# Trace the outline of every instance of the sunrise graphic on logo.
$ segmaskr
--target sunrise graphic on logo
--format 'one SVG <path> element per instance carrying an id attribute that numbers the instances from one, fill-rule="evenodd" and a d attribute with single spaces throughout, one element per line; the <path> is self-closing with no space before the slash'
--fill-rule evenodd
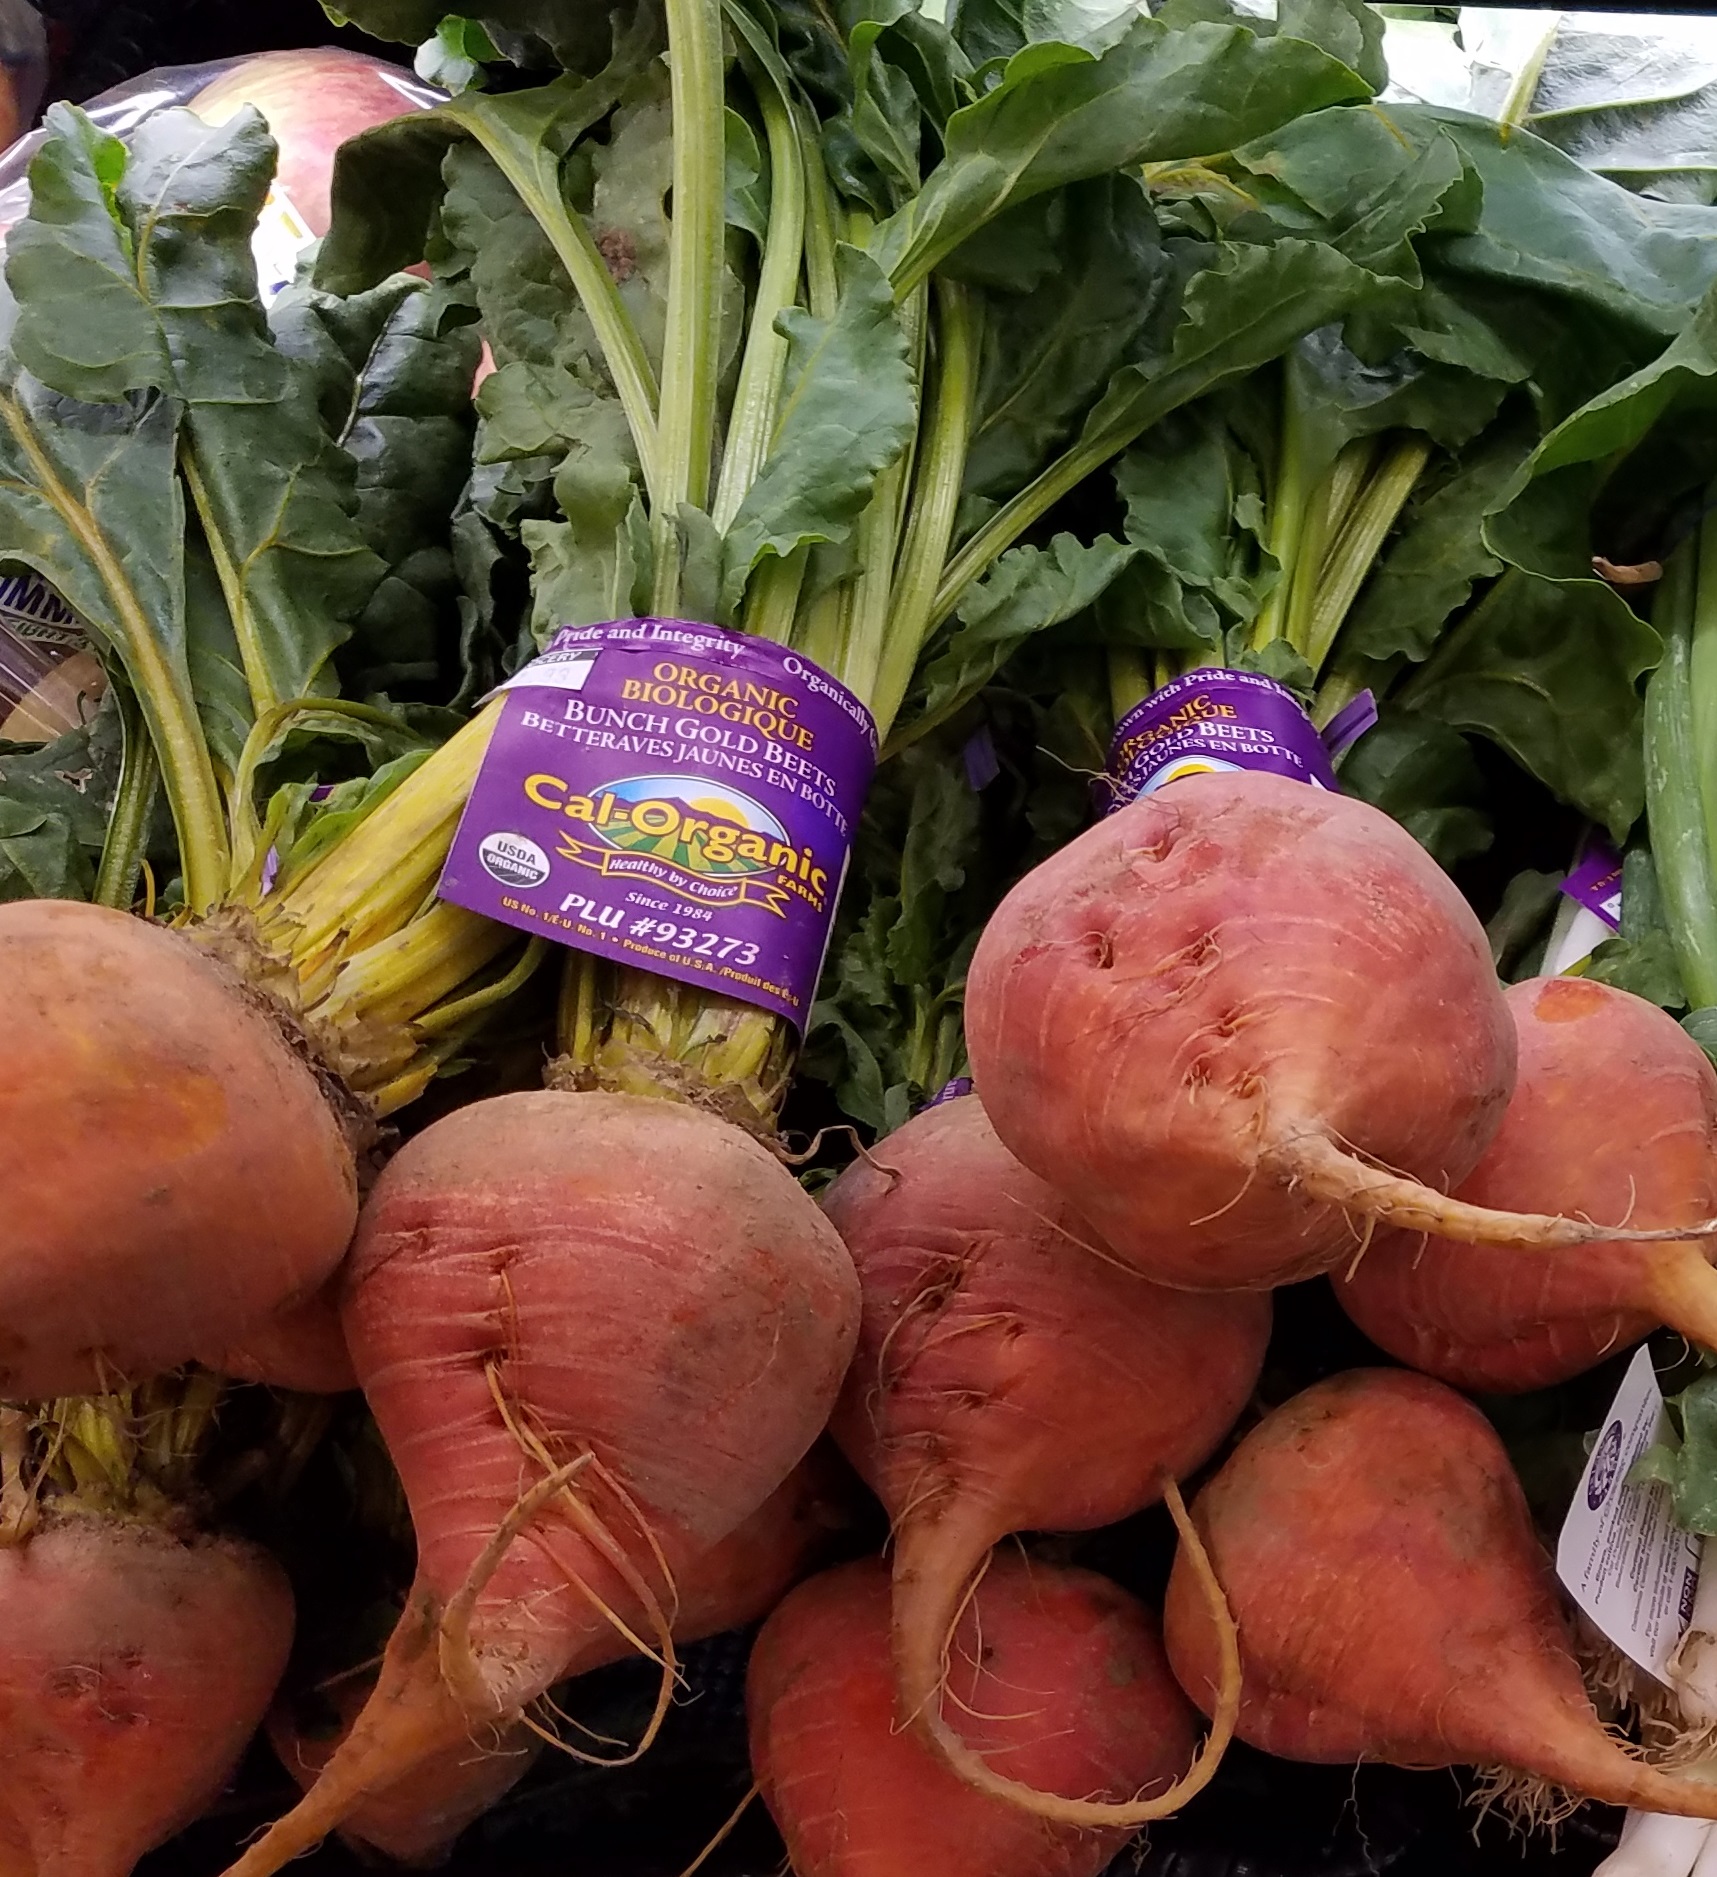
<path id="1" fill-rule="evenodd" d="M 707 877 L 740 877 L 791 864 L 795 856 L 790 836 L 780 821 L 754 799 L 722 785 L 665 775 L 626 778 L 606 785 L 605 791 L 617 804 L 609 819 L 590 830 L 611 847 L 624 852 L 648 854 L 687 872 Z"/>

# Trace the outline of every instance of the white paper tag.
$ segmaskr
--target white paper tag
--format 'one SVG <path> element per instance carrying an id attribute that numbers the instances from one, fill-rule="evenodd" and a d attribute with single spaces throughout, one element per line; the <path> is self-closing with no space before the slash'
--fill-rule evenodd
<path id="1" fill-rule="evenodd" d="M 557 689 L 574 692 L 582 691 L 599 654 L 599 647 L 583 646 L 542 653 L 494 689 L 491 696 L 517 688 Z"/>
<path id="2" fill-rule="evenodd" d="M 1639 1456 L 1672 1429 L 1647 1347 L 1637 1352 L 1605 1419 L 1561 1531 L 1557 1549 L 1557 1575 L 1596 1627 L 1632 1660 L 1663 1681 L 1667 1663 L 1691 1618 L 1699 1571 L 1701 1540 L 1674 1525 L 1670 1488 L 1660 1483 L 1626 1485 L 1627 1476 Z"/>
<path id="3" fill-rule="evenodd" d="M 265 307 L 294 281 L 301 252 L 316 238 L 303 216 L 284 189 L 277 184 L 272 187 L 260 213 L 251 243 L 257 264 L 260 297 Z"/>

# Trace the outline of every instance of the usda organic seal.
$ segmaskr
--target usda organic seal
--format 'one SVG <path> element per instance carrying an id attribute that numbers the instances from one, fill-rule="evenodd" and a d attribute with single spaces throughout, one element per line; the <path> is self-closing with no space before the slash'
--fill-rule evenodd
<path id="1" fill-rule="evenodd" d="M 550 871 L 549 858 L 540 845 L 513 833 L 495 832 L 482 839 L 478 851 L 482 866 L 493 879 L 506 886 L 525 888 L 538 886 L 548 878 Z"/>

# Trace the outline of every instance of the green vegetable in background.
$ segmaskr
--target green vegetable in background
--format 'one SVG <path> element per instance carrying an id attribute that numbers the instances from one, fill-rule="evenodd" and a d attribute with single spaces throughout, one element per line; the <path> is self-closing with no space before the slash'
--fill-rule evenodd
<path id="1" fill-rule="evenodd" d="M 601 68 L 586 63 L 546 86 L 492 96 L 469 92 L 431 116 L 379 127 L 342 152 L 319 282 L 350 293 L 428 252 L 446 289 L 474 308 L 498 366 L 480 394 L 479 464 L 488 472 L 457 525 L 473 625 L 506 643 L 502 572 L 517 550 L 530 556 L 532 632 L 645 612 L 707 618 L 794 645 L 865 699 L 886 735 L 929 635 L 964 590 L 991 643 L 949 686 L 951 703 L 995 669 L 1012 641 L 1095 596 L 1103 577 L 1009 548 L 1036 514 L 1006 506 L 1031 481 L 1066 486 L 1263 343 L 1242 303 L 1271 303 L 1269 349 L 1341 310 L 1364 271 L 1320 239 L 1164 239 L 1136 172 L 1138 164 L 1246 143 L 1309 109 L 1367 98 L 1369 83 L 1313 40 L 1218 20 L 1111 19 L 1070 44 L 990 22 L 990 46 L 1017 30 L 1019 45 L 978 65 L 955 33 L 903 8 L 847 27 L 794 10 L 679 0 L 667 7 L 667 71 L 643 15 L 619 21 Z M 766 1119 L 781 1096 L 792 1046 L 785 1025 L 745 1007 L 575 956 L 563 1005 L 564 1073 L 629 1088 L 700 1084 Z M 988 273 L 1018 224 L 1042 229 L 1045 245 L 1083 244 L 1091 278 L 1116 254 L 1130 275 L 1101 283 L 1108 366 L 1070 391 L 1045 377 L 1032 323 L 1058 310 Z M 1105 413 L 1102 444 L 1075 443 L 1089 409 L 1149 327 L 1167 356 L 1161 383 Z M 980 401 L 995 362 L 1034 380 L 989 448 Z M 1307 27 L 1362 55 L 1361 12 L 1308 9 Z M 1084 351 L 1096 304 L 1060 332 L 1063 358 Z M 366 23 L 407 37 L 424 23 L 389 7 Z M 985 449 L 981 497 L 965 473 L 974 448 Z M 1087 199 L 1110 207 L 1095 230 L 1079 214 Z"/>
<path id="2" fill-rule="evenodd" d="M 8 238 L 7 348 L 0 356 L 0 557 L 39 571 L 87 622 L 99 647 L 122 671 L 146 735 L 129 736 L 95 894 L 128 905 L 147 836 L 156 764 L 178 836 L 183 910 L 236 967 L 296 1001 L 295 1013 L 348 1080 L 384 1110 L 416 1094 L 513 974 L 496 963 L 519 948 L 506 933 L 427 899 L 438 862 L 413 884 L 406 773 L 425 774 L 431 739 L 394 710 L 335 698 L 331 662 L 342 645 L 385 656 L 410 558 L 454 499 L 446 425 L 459 435 L 476 359 L 475 338 L 411 322 L 428 289 L 400 282 L 378 301 L 326 314 L 320 352 L 300 323 L 297 346 L 275 344 L 258 302 L 250 235 L 274 170 L 274 147 L 253 111 L 215 131 L 181 111 L 152 117 L 129 150 L 70 107 L 56 107 L 32 171 L 33 211 Z M 337 849 L 312 831 L 317 809 L 293 771 L 315 749 L 318 769 L 381 762 L 386 783 L 365 788 L 366 814 Z M 366 520 L 393 560 L 366 545 Z"/>

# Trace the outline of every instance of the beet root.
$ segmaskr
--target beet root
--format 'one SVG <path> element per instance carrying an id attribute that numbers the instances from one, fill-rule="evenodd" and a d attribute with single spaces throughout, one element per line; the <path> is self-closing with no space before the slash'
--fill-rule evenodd
<path id="1" fill-rule="evenodd" d="M 864 1561 L 815 1577 L 795 1591 L 765 1625 L 751 1656 L 747 1697 L 754 1774 L 799 1877 L 1096 1877 L 1131 1835 L 1129 1828 L 1089 1829 L 1045 1822 L 961 1783 L 895 1718 L 888 1573 L 881 1561 Z M 965 1613 L 951 1655 L 946 1717 L 997 1772 L 1011 1782 L 1077 1797 L 1098 1793 L 1119 1802 L 1166 1787 L 1193 1750 L 1194 1718 L 1167 1670 L 1153 1620 L 1143 1608 L 1107 1579 L 999 1553 Z"/>
<path id="2" fill-rule="evenodd" d="M 337 1305 L 328 1286 L 305 1301 L 289 1307 L 247 1330 L 241 1343 L 203 1361 L 202 1365 L 228 1377 L 301 1393 L 334 1394 L 356 1389 L 357 1380 L 345 1342 Z"/>
<path id="3" fill-rule="evenodd" d="M 1195 1502 L 1193 1514 L 1238 1626 L 1243 1664 L 1239 1737 L 1284 1759 L 1328 1763 L 1368 1760 L 1419 1768 L 1466 1764 L 1540 1781 L 1607 1804 L 1717 1818 L 1717 1788 L 1643 1764 L 1605 1730 L 1585 1693 L 1553 1575 L 1504 1448 L 1479 1411 L 1440 1383 L 1407 1372 L 1353 1371 L 1315 1385 L 1273 1412 L 1245 1437 Z M 1219 1678 L 1217 1636 L 1189 1558 L 1176 1560 L 1164 1612 L 1165 1641 L 1175 1674 L 1194 1701 L 1206 1705 Z"/>
<path id="4" fill-rule="evenodd" d="M 1312 1276 L 1352 1257 L 1372 1221 L 1510 1245 L 1549 1247 L 1616 1235 L 1603 1223 L 1464 1207 L 1444 1191 L 1467 1176 L 1499 1126 L 1515 1077 L 1515 1041 L 1481 927 L 1448 878 L 1403 828 L 1366 804 L 1281 778 L 1235 772 L 1182 779 L 1111 816 L 1042 864 L 1004 899 L 979 942 L 969 976 L 965 1015 L 976 1082 L 1000 1138 L 1026 1165 L 1067 1194 L 1115 1254 L 1158 1282 L 1199 1289 L 1261 1288 Z"/>
<path id="5" fill-rule="evenodd" d="M 888 1510 L 893 1526 L 895 1648 L 901 1714 L 914 1720 L 932 1746 L 967 1776 L 981 1776 L 958 1737 L 943 1726 L 938 1701 L 947 1644 L 970 1585 L 999 1541 L 1015 1530 L 1090 1530 L 1147 1508 L 1212 1454 L 1244 1408 L 1261 1368 L 1272 1315 L 1267 1295 L 1209 1295 L 1158 1288 L 1110 1257 L 1069 1205 L 1003 1148 L 975 1095 L 924 1110 L 837 1179 L 824 1201 L 858 1268 L 864 1304 L 859 1347 L 832 1426 L 839 1443 Z M 1048 1816 L 1065 1816 L 1068 1801 L 1043 1798 Z"/>
<path id="6" fill-rule="evenodd" d="M 273 1020 L 180 934 L 127 915 L 74 902 L 28 901 L 0 907 L 0 980 L 8 986 L 7 1073 L 0 1095 L 0 1189 L 7 1196 L 0 1232 L 0 1397 L 19 1399 L 104 1392 L 232 1344 L 288 1301 L 314 1292 L 345 1252 L 358 1211 L 353 1154 L 331 1101 Z"/>
<path id="7" fill-rule="evenodd" d="M 1630 1220 L 1648 1229 L 1697 1224 L 1717 1213 L 1717 1073 L 1694 1040 L 1664 1011 L 1624 991 L 1584 979 L 1556 978 L 1520 982 L 1505 994 L 1519 1044 L 1519 1079 L 1499 1132 L 1457 1196 L 1488 1209 L 1554 1208 L 1586 1218 Z M 1602 1242 L 1529 1259 L 1482 1245 L 1380 1231 L 1351 1271 L 1331 1273 L 1337 1297 L 1361 1330 L 1391 1354 L 1453 1385 L 1498 1393 L 1545 1387 L 1579 1373 L 1663 1323 L 1717 1351 L 1717 1275 L 1708 1264 L 1709 1241 Z"/>
<path id="8" fill-rule="evenodd" d="M 266 1711 L 291 1649 L 294 1606 L 283 1571 L 255 1547 L 216 1537 L 181 1541 L 153 1524 L 79 1512 L 46 1515 L 27 1542 L 0 1549 L 0 1868 L 76 1872 L 81 1877 L 128 1877 L 138 1859 L 199 1816 L 220 1791 Z M 16 1865 L 6 1862 L 7 1839 L 16 1849 Z"/>
<path id="9" fill-rule="evenodd" d="M 687 1106 L 611 1094 L 519 1093 L 470 1105 L 420 1133 L 389 1164 L 368 1198 L 343 1283 L 342 1319 L 354 1364 L 408 1498 L 418 1545 L 417 1581 L 366 1708 L 308 1796 L 232 1867 L 244 1877 L 272 1872 L 344 1821 L 358 1801 L 486 1726 L 514 1719 L 557 1681 L 611 1655 L 616 1637 L 669 1663 L 677 1586 L 780 1485 L 826 1424 L 857 1334 L 858 1283 L 839 1237 L 780 1163 L 741 1131 Z"/>
<path id="10" fill-rule="evenodd" d="M 846 1520 L 845 1494 L 835 1466 L 816 1449 L 748 1519 L 698 1560 L 684 1585 L 672 1632 L 677 1643 L 687 1644 L 766 1617 Z M 429 1867 L 445 1861 L 459 1833 L 499 1801 L 537 1760 L 545 1738 L 522 1720 L 487 1729 L 426 1759 L 396 1784 L 373 1792 L 353 1807 L 340 1835 L 408 1866 Z M 374 1672 L 340 1677 L 320 1704 L 319 1725 L 307 1722 L 297 1703 L 280 1703 L 270 1715 L 267 1731 L 278 1758 L 302 1789 L 309 1790 L 350 1731 L 378 1681 Z M 608 1659 L 624 1659 L 632 1645 L 611 1631 Z M 599 1666 L 594 1648 L 579 1663 L 583 1673 Z"/>
<path id="11" fill-rule="evenodd" d="M 446 1860 L 458 1835 L 501 1800 L 534 1764 L 545 1743 L 525 1725 L 519 1721 L 499 1728 L 474 1730 L 473 1737 L 423 1761 L 398 1782 L 367 1796 L 343 1826 L 341 1836 L 357 1846 L 366 1846 L 407 1868 L 433 1868 Z M 277 1757 L 301 1789 L 309 1791 L 348 1734 L 374 1687 L 374 1677 L 355 1677 L 329 1691 L 329 1713 L 321 1726 L 303 1727 L 292 1707 L 278 1706 L 268 1717 L 267 1732 Z"/>

